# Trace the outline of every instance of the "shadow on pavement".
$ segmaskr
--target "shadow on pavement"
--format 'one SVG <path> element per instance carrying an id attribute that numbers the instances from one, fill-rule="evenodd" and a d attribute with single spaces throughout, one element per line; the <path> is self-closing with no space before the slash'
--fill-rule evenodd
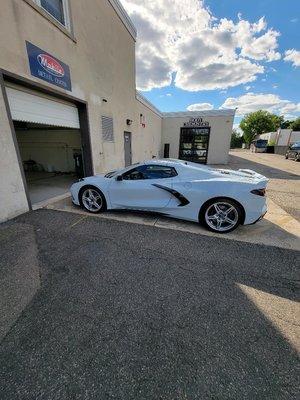
<path id="1" fill-rule="evenodd" d="M 271 179 L 299 180 L 300 179 L 299 175 L 284 171 L 280 169 L 276 168 L 276 166 L 272 167 L 262 164 L 258 162 L 254 162 L 231 154 L 229 157 L 229 165 L 222 168 L 242 169 L 243 168 L 248 169 L 252 169 L 261 174 Z"/>
<path id="2" fill-rule="evenodd" d="M 297 267 L 299 263 L 299 253 L 291 251 L 162 229 L 95 218 L 84 218 L 80 215 L 39 209 L 0 227 L 2 235 L 5 230 L 15 231 L 15 240 L 28 240 L 28 249 L 37 248 L 41 287 L 7 334 L 0 346 L 0 399 L 7 399 L 127 399 L 277 399 L 296 399 L 298 378 L 295 367 L 299 364 L 293 340 L 295 327 L 294 314 L 297 291 Z M 30 229 L 19 231 L 18 224 L 24 224 Z M 286 323 L 279 323 L 283 314 Z M 31 263 L 24 259 L 24 266 Z M 8 245 L 4 252 L 11 251 Z"/>

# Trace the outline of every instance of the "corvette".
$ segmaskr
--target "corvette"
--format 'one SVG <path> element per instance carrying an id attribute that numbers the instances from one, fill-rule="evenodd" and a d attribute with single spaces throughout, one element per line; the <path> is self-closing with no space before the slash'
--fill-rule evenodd
<path id="1" fill-rule="evenodd" d="M 111 172 L 105 175 L 98 175 L 84 178 L 72 185 L 71 190 L 72 200 L 74 204 L 82 207 L 92 213 L 99 213 L 108 210 L 124 209 L 156 212 L 170 217 L 198 222 L 205 226 L 209 230 L 220 233 L 226 233 L 234 230 L 240 225 L 252 224 L 260 220 L 267 211 L 266 199 L 265 195 L 268 179 L 252 170 L 237 170 L 216 169 L 182 160 L 164 159 L 160 160 L 155 159 L 133 165 L 124 169 Z"/>

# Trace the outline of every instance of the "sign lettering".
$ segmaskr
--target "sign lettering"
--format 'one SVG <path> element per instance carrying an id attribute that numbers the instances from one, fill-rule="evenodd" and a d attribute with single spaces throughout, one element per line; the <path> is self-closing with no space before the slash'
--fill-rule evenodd
<path id="1" fill-rule="evenodd" d="M 50 54 L 32 44 L 32 43 L 26 41 L 27 52 L 31 74 L 32 75 L 41 79 L 49 83 L 70 91 L 72 90 L 71 86 L 71 82 L 70 71 L 69 66 L 60 61 Z"/>

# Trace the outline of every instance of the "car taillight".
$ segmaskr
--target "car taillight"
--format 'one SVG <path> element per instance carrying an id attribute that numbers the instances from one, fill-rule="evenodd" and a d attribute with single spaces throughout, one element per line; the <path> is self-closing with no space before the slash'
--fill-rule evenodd
<path id="1" fill-rule="evenodd" d="M 254 189 L 256 190 L 252 190 L 251 193 L 259 196 L 265 196 L 266 192 L 266 189 Z"/>

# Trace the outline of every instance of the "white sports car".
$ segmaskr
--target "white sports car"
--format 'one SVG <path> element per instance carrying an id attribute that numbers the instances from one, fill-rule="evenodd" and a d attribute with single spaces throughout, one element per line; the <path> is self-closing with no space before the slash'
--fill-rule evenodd
<path id="1" fill-rule="evenodd" d="M 124 169 L 112 172 L 105 175 L 98 175 L 82 179 L 71 187 L 72 200 L 74 204 L 82 206 L 91 213 L 98 213 L 106 210 L 121 209 L 141 210 L 161 213 L 170 217 L 199 222 L 212 231 L 222 233 L 230 232 L 242 224 L 253 224 L 262 218 L 267 210 L 265 194 L 268 180 L 267 178 L 251 170 L 238 170 L 214 169 L 206 166 L 179 160 L 166 159 L 160 160 L 157 159 L 137 164 Z"/>

